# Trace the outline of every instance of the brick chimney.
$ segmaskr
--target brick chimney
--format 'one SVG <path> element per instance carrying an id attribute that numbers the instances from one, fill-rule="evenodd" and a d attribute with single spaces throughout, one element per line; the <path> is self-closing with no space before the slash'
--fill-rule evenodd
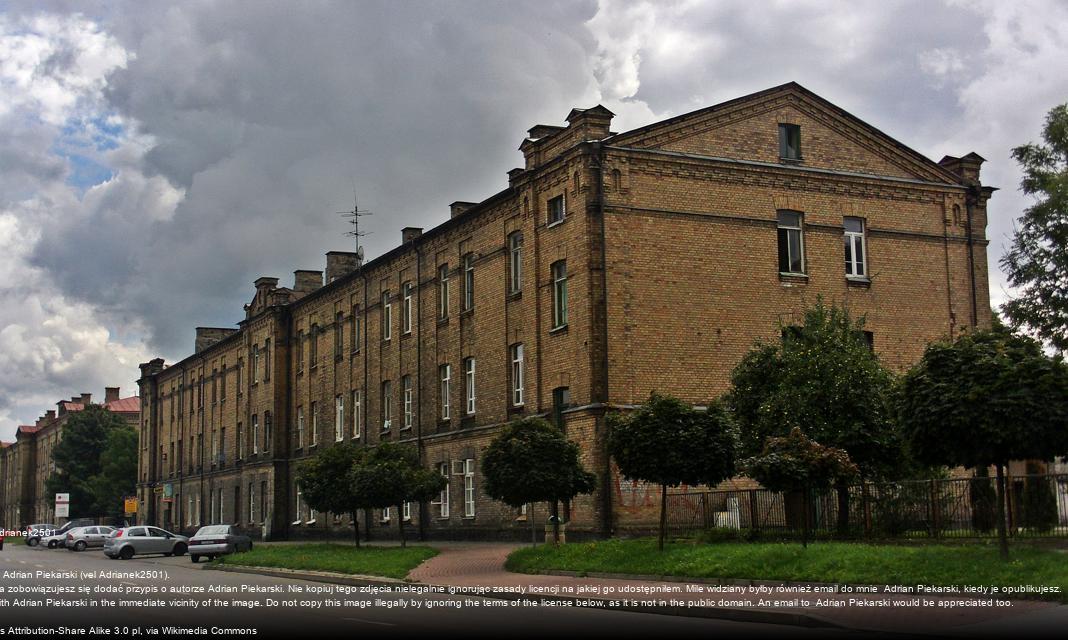
<path id="1" fill-rule="evenodd" d="M 450 204 L 450 217 L 455 218 L 478 203 L 462 201 L 457 201 Z"/>
<path id="2" fill-rule="evenodd" d="M 146 363 L 142 363 L 138 366 L 141 372 L 141 377 L 144 378 L 157 374 L 164 369 L 164 360 L 161 358 L 156 358 Z"/>
<path id="3" fill-rule="evenodd" d="M 323 271 L 303 270 L 296 270 L 294 273 L 294 285 L 293 290 L 300 293 L 309 293 L 323 287 Z"/>
<path id="4" fill-rule="evenodd" d="M 406 227 L 402 229 L 402 243 L 406 244 L 414 240 L 422 235 L 423 229 L 416 227 Z"/>
<path id="5" fill-rule="evenodd" d="M 106 405 L 107 404 L 116 401 L 120 399 L 120 387 L 105 387 L 105 397 L 104 401 Z"/>
<path id="6" fill-rule="evenodd" d="M 358 255 L 353 252 L 329 251 L 326 255 L 326 281 L 328 284 L 341 277 L 356 270 L 359 265 Z"/>
<path id="7" fill-rule="evenodd" d="M 51 409 L 46 411 L 46 413 L 45 417 L 48 422 L 55 420 L 56 416 L 56 410 Z"/>
<path id="8" fill-rule="evenodd" d="M 974 152 L 968 154 L 959 158 L 947 155 L 940 160 L 939 164 L 950 171 L 961 177 L 963 185 L 976 185 L 980 184 L 980 167 L 986 160 Z"/>
<path id="9" fill-rule="evenodd" d="M 91 393 L 85 393 L 83 392 L 80 397 L 80 401 L 79 401 L 82 405 L 88 407 L 91 403 Z"/>

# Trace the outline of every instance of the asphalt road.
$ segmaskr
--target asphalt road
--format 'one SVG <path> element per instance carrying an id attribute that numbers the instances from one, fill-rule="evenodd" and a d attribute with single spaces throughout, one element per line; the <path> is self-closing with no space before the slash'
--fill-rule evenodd
<path id="1" fill-rule="evenodd" d="M 127 637 L 176 636 L 175 626 L 199 631 L 191 635 L 242 636 L 254 629 L 258 637 L 333 637 L 369 634 L 396 637 L 419 635 L 425 637 L 624 637 L 666 638 L 759 637 L 820 637 L 846 634 L 827 630 L 569 607 L 521 607 L 502 600 L 431 595 L 318 593 L 324 583 L 207 570 L 185 557 L 145 556 L 126 561 L 108 559 L 99 549 L 79 553 L 8 544 L 0 554 L 0 636 L 14 628 L 48 628 L 54 631 L 33 634 L 39 637 L 66 637 L 96 627 L 102 635 Z M 249 593 L 259 587 L 281 589 L 283 593 Z M 59 587 L 74 592 L 50 593 L 40 591 Z"/>

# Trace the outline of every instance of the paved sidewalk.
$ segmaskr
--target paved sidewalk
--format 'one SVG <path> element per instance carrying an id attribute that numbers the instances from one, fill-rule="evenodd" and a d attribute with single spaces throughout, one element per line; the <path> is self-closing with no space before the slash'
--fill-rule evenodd
<path id="1" fill-rule="evenodd" d="M 710 602 L 758 598 L 788 600 L 794 595 L 768 595 L 708 593 L 709 583 L 648 580 L 633 578 L 515 574 L 504 570 L 506 556 L 520 545 L 493 543 L 452 543 L 436 545 L 442 552 L 409 573 L 409 580 L 436 585 L 524 588 L 532 595 L 558 594 L 585 599 L 626 599 L 635 600 L 669 599 L 684 603 L 673 607 L 654 607 L 663 613 L 817 626 L 833 626 L 896 633 L 917 633 L 966 637 L 997 637 L 1009 633 L 1031 637 L 1052 636 L 1063 637 L 1068 625 L 1068 606 L 1032 600 L 1013 600 L 1010 607 L 975 607 L 959 608 L 880 606 L 804 607 L 709 606 Z M 869 603 L 887 599 L 885 595 L 825 594 L 805 594 L 811 600 L 821 597 L 847 601 L 851 597 Z M 687 593 L 686 585 L 704 586 L 706 593 Z M 780 586 L 782 582 L 762 581 L 753 585 Z M 954 599 L 927 595 L 925 599 L 948 601 Z M 901 596 L 908 600 L 916 596 Z"/>

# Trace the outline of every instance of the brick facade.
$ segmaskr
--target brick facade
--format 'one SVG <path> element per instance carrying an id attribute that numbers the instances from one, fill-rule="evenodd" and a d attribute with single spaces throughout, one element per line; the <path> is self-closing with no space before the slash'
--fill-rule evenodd
<path id="1" fill-rule="evenodd" d="M 31 425 L 18 426 L 13 443 L 0 443 L 0 527 L 18 527 L 38 523 L 56 523 L 54 496 L 46 490 L 46 482 L 55 469 L 52 454 L 55 447 L 62 439 L 65 427 L 71 415 L 92 403 L 92 394 L 84 393 L 67 400 L 58 401 L 56 410 L 49 410 Z M 102 405 L 121 416 L 132 426 L 136 427 L 139 419 L 139 401 L 137 397 L 120 398 L 120 387 L 107 387 Z"/>
<path id="2" fill-rule="evenodd" d="M 604 411 L 641 402 L 655 388 L 699 405 L 726 392 L 730 371 L 755 341 L 771 339 L 819 295 L 866 316 L 880 358 L 899 371 L 917 360 L 927 342 L 990 321 L 986 266 L 986 202 L 993 190 L 978 183 L 980 158 L 974 154 L 933 162 L 793 83 L 621 134 L 608 131 L 612 114 L 602 107 L 570 112 L 567 127 L 537 125 L 521 145 L 527 165 L 509 172 L 509 187 L 480 203 L 453 203 L 450 220 L 425 233 L 405 228 L 401 246 L 360 267 L 351 254 L 328 253 L 326 284 L 320 271 L 297 271 L 292 289 L 261 277 L 240 329 L 198 329 L 196 354 L 166 368 L 160 359 L 142 365 L 142 434 L 140 490 L 147 520 L 181 529 L 210 521 L 239 522 L 253 533 L 284 537 L 343 535 L 349 521 L 299 508 L 294 476 L 299 460 L 340 439 L 372 445 L 387 440 L 415 443 L 427 465 L 445 468 L 450 478 L 447 518 L 440 503 L 411 506 L 411 523 L 431 536 L 499 537 L 528 535 L 526 517 L 481 495 L 480 455 L 501 424 L 521 415 L 541 414 L 558 421 L 582 447 L 584 462 L 602 478 L 598 493 L 578 499 L 571 511 L 573 529 L 600 534 L 646 524 L 654 496 L 614 476 L 604 451 Z M 800 213 L 804 253 L 803 274 L 782 274 L 778 267 L 777 211 Z M 866 262 L 863 278 L 847 278 L 842 264 L 845 217 L 863 219 Z M 780 159 L 779 125 L 800 127 L 801 158 Z M 522 344 L 522 405 L 515 405 L 512 356 Z M 474 360 L 475 410 L 468 414 L 466 362 Z M 442 365 L 449 365 L 449 418 L 443 418 Z M 553 303 L 566 274 L 566 324 Z M 520 273 L 512 272 L 512 255 L 521 233 Z M 386 528 L 382 513 L 366 514 L 372 529 Z M 535 521 L 544 521 L 544 506 L 536 506 Z"/>

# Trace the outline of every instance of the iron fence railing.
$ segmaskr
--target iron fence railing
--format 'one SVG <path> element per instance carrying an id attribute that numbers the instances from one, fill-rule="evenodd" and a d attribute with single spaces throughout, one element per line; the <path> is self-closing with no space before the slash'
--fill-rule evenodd
<path id="1" fill-rule="evenodd" d="M 811 493 L 807 514 L 809 535 L 813 537 L 864 538 L 970 538 L 997 537 L 997 483 L 994 477 L 975 477 L 887 482 L 871 482 Z M 802 492 L 783 493 L 763 489 L 719 490 L 668 494 L 667 528 L 678 533 L 713 529 L 727 529 L 788 537 L 801 534 L 805 524 L 805 502 Z M 1009 535 L 1017 537 L 1068 537 L 1068 474 L 1006 476 L 1006 525 Z"/>

